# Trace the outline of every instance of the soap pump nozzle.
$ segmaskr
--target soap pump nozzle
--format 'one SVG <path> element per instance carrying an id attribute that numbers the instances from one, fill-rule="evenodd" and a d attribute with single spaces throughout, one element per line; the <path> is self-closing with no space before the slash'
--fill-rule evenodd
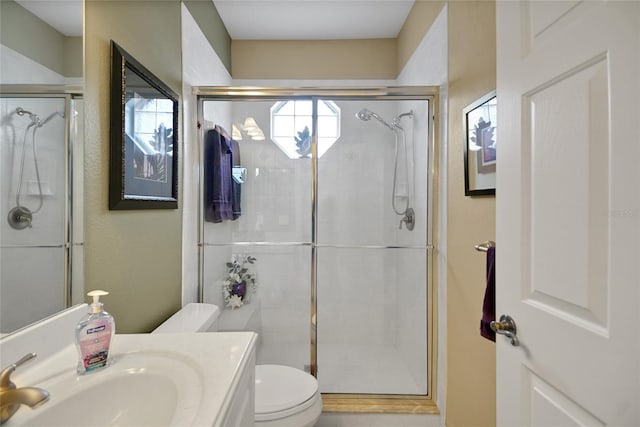
<path id="1" fill-rule="evenodd" d="M 103 311 L 103 305 L 99 300 L 100 296 L 104 296 L 110 294 L 106 291 L 100 290 L 95 290 L 87 293 L 87 295 L 93 298 L 93 302 L 90 306 L 90 313 L 98 313 Z"/>

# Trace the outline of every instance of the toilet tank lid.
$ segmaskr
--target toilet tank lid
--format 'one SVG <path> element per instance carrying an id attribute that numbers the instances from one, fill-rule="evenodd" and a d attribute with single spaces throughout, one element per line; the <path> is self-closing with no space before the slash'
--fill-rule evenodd
<path id="1" fill-rule="evenodd" d="M 318 390 L 318 382 L 313 376 L 301 370 L 289 366 L 273 365 L 256 365 L 255 372 L 255 414 L 265 414 L 283 411 L 290 409 L 302 404 L 313 397 Z"/>
<path id="2" fill-rule="evenodd" d="M 207 331 L 212 324 L 218 317 L 220 313 L 219 307 L 213 304 L 199 303 L 189 303 L 173 315 L 152 332 L 155 333 L 195 332 Z"/>

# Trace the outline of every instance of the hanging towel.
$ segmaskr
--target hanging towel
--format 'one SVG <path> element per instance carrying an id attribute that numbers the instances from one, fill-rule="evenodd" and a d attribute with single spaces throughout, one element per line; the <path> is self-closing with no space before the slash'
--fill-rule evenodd
<path id="1" fill-rule="evenodd" d="M 489 247 L 487 251 L 486 268 L 486 287 L 482 310 L 482 318 L 480 324 L 480 331 L 482 336 L 490 340 L 495 342 L 495 332 L 490 327 L 490 323 L 495 320 L 495 247 Z"/>
<path id="2" fill-rule="evenodd" d="M 241 199 L 241 184 L 237 182 L 233 178 L 233 167 L 241 165 L 239 143 L 235 140 L 232 137 L 225 129 L 216 124 L 215 129 L 227 142 L 230 147 L 231 153 L 231 170 L 232 176 L 231 183 L 232 189 L 231 193 L 232 215 L 232 219 L 234 220 L 241 216 L 241 207 L 240 203 Z"/>
<path id="3" fill-rule="evenodd" d="M 226 137 L 220 132 L 218 127 L 208 131 L 205 138 L 204 155 L 204 211 L 205 221 L 217 223 L 226 220 L 233 219 L 232 198 L 232 162 L 231 139 Z"/>
<path id="4" fill-rule="evenodd" d="M 232 202 L 232 218 L 235 220 L 241 216 L 241 184 L 232 179 L 232 192 L 231 196 Z M 232 146 L 231 145 L 232 157 L 232 167 L 236 166 L 237 167 L 241 166 L 240 153 L 239 143 L 235 140 L 231 140 Z"/>

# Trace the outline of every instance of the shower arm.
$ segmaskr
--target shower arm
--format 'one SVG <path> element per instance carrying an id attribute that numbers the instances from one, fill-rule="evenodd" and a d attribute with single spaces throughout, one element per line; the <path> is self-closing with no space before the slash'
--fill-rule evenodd
<path id="1" fill-rule="evenodd" d="M 395 128 L 396 127 L 392 124 L 387 123 L 387 122 L 375 113 L 371 112 L 370 111 L 370 116 L 372 117 L 393 131 Z"/>
<path id="2" fill-rule="evenodd" d="M 65 117 L 64 113 L 63 113 L 56 111 L 40 122 L 39 118 L 38 119 L 37 127 L 42 127 L 52 119 L 57 116 L 58 116 L 64 119 Z"/>
<path id="3" fill-rule="evenodd" d="M 401 130 L 405 130 L 400 126 L 400 123 L 402 118 L 407 116 L 413 118 L 414 114 L 413 109 L 409 111 L 401 114 L 397 116 L 393 119 L 392 124 L 393 129 L 397 128 Z"/>

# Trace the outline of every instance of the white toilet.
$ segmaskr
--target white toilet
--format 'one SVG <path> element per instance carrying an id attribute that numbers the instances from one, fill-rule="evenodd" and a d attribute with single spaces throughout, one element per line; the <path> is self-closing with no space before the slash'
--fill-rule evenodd
<path id="1" fill-rule="evenodd" d="M 311 427 L 315 425 L 322 411 L 322 400 L 317 381 L 313 376 L 301 370 L 289 366 L 273 365 L 256 365 L 255 372 L 255 425 L 262 427 Z M 199 332 L 218 331 L 219 308 L 213 304 L 191 303 L 184 307 L 153 331 L 153 333 Z"/>

